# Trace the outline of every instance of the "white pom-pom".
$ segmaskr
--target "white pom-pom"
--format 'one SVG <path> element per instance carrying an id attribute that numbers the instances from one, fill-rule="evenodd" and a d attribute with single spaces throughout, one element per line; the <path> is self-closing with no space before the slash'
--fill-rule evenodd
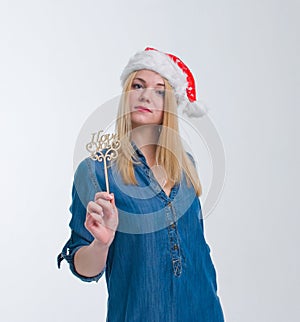
<path id="1" fill-rule="evenodd" d="M 188 117 L 201 117 L 207 114 L 207 106 L 201 101 L 197 101 L 195 102 L 189 102 L 185 105 L 183 109 L 183 113 L 187 114 Z"/>

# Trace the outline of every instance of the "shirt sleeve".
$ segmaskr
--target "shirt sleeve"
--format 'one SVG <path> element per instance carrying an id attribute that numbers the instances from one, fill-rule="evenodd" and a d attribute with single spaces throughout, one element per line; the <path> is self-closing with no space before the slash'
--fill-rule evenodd
<path id="1" fill-rule="evenodd" d="M 93 277 L 86 277 L 81 275 L 76 271 L 74 263 L 74 255 L 81 247 L 89 245 L 94 239 L 90 232 L 85 228 L 84 224 L 86 216 L 86 207 L 89 201 L 94 200 L 94 196 L 97 191 L 101 191 L 99 184 L 97 182 L 94 169 L 94 164 L 92 160 L 88 159 L 82 161 L 75 172 L 72 190 L 72 202 L 70 207 L 70 211 L 72 215 L 71 222 L 70 220 L 71 236 L 64 246 L 61 253 L 58 255 L 57 259 L 58 269 L 61 265 L 61 262 L 65 259 L 69 264 L 70 269 L 73 274 L 84 282 L 98 281 L 104 273 L 105 268 L 97 275 Z"/>

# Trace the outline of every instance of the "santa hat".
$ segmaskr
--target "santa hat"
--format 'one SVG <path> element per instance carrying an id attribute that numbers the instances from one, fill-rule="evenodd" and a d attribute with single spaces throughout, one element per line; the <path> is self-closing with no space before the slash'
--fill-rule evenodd
<path id="1" fill-rule="evenodd" d="M 183 112 L 187 114 L 190 117 L 200 117 L 207 113 L 207 108 L 203 103 L 196 100 L 195 80 L 189 68 L 177 57 L 171 54 L 161 52 L 153 48 L 148 47 L 143 51 L 137 52 L 129 61 L 121 75 L 121 82 L 123 86 L 127 78 L 132 72 L 144 69 L 151 70 L 160 74 L 163 78 L 167 79 L 174 90 L 179 108 L 183 107 Z"/>

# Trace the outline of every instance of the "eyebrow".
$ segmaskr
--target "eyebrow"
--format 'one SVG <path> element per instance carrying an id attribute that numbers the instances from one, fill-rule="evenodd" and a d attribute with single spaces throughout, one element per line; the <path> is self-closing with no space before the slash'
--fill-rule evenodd
<path id="1" fill-rule="evenodd" d="M 144 79 L 137 77 L 135 78 L 134 79 L 134 80 L 138 80 L 142 82 L 144 84 L 146 84 L 146 81 Z M 162 83 L 157 83 L 156 86 L 164 86 L 162 87 L 166 86 Z"/>

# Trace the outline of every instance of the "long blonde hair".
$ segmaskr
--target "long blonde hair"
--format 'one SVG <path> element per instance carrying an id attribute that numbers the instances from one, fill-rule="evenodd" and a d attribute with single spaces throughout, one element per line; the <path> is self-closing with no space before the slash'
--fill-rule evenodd
<path id="1" fill-rule="evenodd" d="M 168 81 L 164 79 L 165 86 L 164 109 L 163 120 L 156 150 L 156 159 L 159 165 L 163 166 L 169 179 L 176 183 L 180 183 L 182 176 L 182 169 L 185 174 L 188 184 L 192 184 L 197 195 L 200 196 L 202 192 L 200 181 L 194 165 L 190 158 L 184 150 L 179 133 L 177 110 L 177 102 L 172 88 Z M 132 88 L 132 83 L 137 72 L 133 72 L 128 77 L 124 85 L 122 96 L 120 101 L 116 125 L 116 130 L 121 141 L 121 146 L 119 156 L 116 161 L 118 170 L 126 184 L 137 184 L 134 172 L 133 164 L 139 163 L 136 153 L 131 143 L 130 135 L 132 130 L 130 109 L 128 102 L 128 93 Z"/>

